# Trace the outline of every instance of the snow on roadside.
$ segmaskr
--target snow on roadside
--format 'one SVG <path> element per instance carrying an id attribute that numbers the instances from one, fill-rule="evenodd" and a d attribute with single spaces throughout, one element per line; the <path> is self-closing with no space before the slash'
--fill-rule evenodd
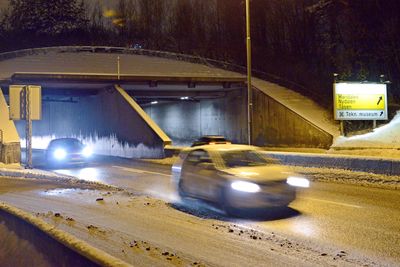
<path id="1" fill-rule="evenodd" d="M 0 169 L 4 168 L 11 169 L 21 169 L 21 165 L 17 163 L 9 164 L 5 164 L 1 162 L 0 163 Z"/>
<path id="2" fill-rule="evenodd" d="M 394 149 L 400 149 L 400 114 L 399 110 L 395 116 L 389 123 L 375 129 L 371 132 L 365 134 L 348 137 L 339 137 L 333 142 L 332 148 L 364 148 L 377 149 L 381 148 Z"/>
<path id="3" fill-rule="evenodd" d="M 171 166 L 175 163 L 178 158 L 178 156 L 172 156 L 174 157 L 169 157 L 162 159 L 143 159 L 140 161 L 148 162 L 156 164 L 167 165 L 171 165 Z"/>
<path id="4" fill-rule="evenodd" d="M 98 182 L 79 179 L 74 176 L 65 175 L 43 170 L 35 169 L 20 169 L 0 168 L 0 177 L 6 177 L 20 179 L 42 179 L 55 182 L 61 182 L 68 185 L 75 186 L 92 186 L 98 188 L 112 189 L 116 189 L 121 190 L 114 186 Z"/>
<path id="5" fill-rule="evenodd" d="M 290 169 L 296 173 L 303 175 L 312 181 L 326 182 L 341 183 L 358 185 L 368 187 L 374 187 L 397 190 L 400 189 L 400 176 L 377 174 L 364 172 L 360 172 L 341 169 L 325 168 L 307 167 L 293 166 L 289 166 Z"/>

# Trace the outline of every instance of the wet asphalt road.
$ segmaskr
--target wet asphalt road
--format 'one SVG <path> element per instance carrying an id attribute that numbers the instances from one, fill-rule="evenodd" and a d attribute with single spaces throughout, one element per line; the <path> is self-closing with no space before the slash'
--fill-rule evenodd
<path id="1" fill-rule="evenodd" d="M 350 185 L 330 183 L 311 183 L 311 188 L 299 190 L 296 200 L 291 203 L 289 211 L 285 214 L 264 218 L 241 219 L 229 218 L 242 225 L 255 228 L 261 231 L 275 232 L 299 240 L 321 245 L 333 245 L 344 251 L 357 251 L 361 254 L 395 261 L 395 265 L 400 263 L 400 191 Z M 85 180 L 96 181 L 125 188 L 129 191 L 149 195 L 173 203 L 178 200 L 170 181 L 170 167 L 118 158 L 99 158 L 84 166 L 71 167 L 53 170 L 59 173 L 75 176 Z M 215 218 L 220 211 L 206 204 L 194 201 L 196 202 L 190 203 L 192 209 L 201 209 L 203 216 L 208 214 L 210 218 Z M 37 167 L 46 168 L 37 163 L 41 161 L 39 156 L 33 159 Z"/>

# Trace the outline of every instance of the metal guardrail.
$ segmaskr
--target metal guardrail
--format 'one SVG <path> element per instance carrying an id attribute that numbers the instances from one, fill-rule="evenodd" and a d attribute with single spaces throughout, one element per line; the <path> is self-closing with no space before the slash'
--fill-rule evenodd
<path id="1" fill-rule="evenodd" d="M 23 56 L 41 54 L 45 54 L 51 52 L 80 52 L 103 53 L 111 53 L 130 54 L 160 57 L 170 59 L 187 62 L 201 64 L 226 70 L 240 73 L 245 75 L 247 71 L 246 67 L 232 63 L 196 56 L 178 53 L 154 50 L 123 47 L 101 46 L 59 46 L 55 47 L 44 47 L 40 48 L 24 49 L 10 52 L 0 53 L 0 61 Z M 298 92 L 305 92 L 305 94 L 320 102 L 323 106 L 328 106 L 329 102 L 329 99 L 322 98 L 312 90 L 295 82 L 285 79 L 276 75 L 257 70 L 253 70 L 253 76 L 263 79 L 294 90 Z"/>

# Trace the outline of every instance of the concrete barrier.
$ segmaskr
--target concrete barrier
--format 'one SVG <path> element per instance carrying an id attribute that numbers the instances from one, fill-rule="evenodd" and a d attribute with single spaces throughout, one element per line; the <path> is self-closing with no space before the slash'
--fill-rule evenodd
<path id="1" fill-rule="evenodd" d="M 339 156 L 316 154 L 293 153 L 281 152 L 264 152 L 268 155 L 279 160 L 286 165 L 291 165 L 309 167 L 317 167 L 341 169 L 356 171 L 369 172 L 378 174 L 393 175 L 400 175 L 400 159 L 382 159 L 371 157 L 343 156 Z"/>
<path id="2" fill-rule="evenodd" d="M 20 163 L 20 149 L 19 136 L 13 121 L 9 119 L 9 112 L 7 102 L 0 87 L 0 162 L 5 164 L 16 163 Z"/>
<path id="3" fill-rule="evenodd" d="M 0 143 L 0 162 L 7 164 L 18 163 L 20 163 L 20 158 L 21 154 L 20 143 L 18 142 L 14 142 L 10 143 Z"/>
<path id="4" fill-rule="evenodd" d="M 367 172 L 378 174 L 391 175 L 400 175 L 400 159 L 388 159 L 390 158 L 381 159 L 374 157 L 365 157 L 350 155 L 331 155 L 312 153 L 278 152 L 267 151 L 262 152 L 269 156 L 279 160 L 282 164 L 287 165 L 308 167 L 325 168 L 341 169 L 354 171 Z M 168 151 L 168 156 L 176 156 L 186 147 L 167 147 Z"/>
<path id="5" fill-rule="evenodd" d="M 71 235 L 62 231 L 38 218 L 26 212 L 2 202 L 0 202 L 0 224 L 5 225 L 6 229 L 14 233 L 27 244 L 27 242 L 32 244 L 40 255 L 25 255 L 28 257 L 33 257 L 37 256 L 41 257 L 52 266 L 112 266 L 127 267 L 131 265 L 106 253 Z M 23 255 L 19 250 L 18 255 Z M 25 261 L 21 258 L 20 263 Z M 0 254 L 0 263 L 1 261 L 1 252 Z M 9 258 L 14 255 L 8 255 Z M 8 265 L 6 260 L 5 266 Z M 28 262 L 33 262 L 28 259 Z"/>

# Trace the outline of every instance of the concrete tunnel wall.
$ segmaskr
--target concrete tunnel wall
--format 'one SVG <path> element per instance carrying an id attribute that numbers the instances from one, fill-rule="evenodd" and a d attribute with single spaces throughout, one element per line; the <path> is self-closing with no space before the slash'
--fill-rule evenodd
<path id="1" fill-rule="evenodd" d="M 333 136 L 310 122 L 295 112 L 275 100 L 258 89 L 253 89 L 253 116 L 252 139 L 252 143 L 258 146 L 268 147 L 295 147 L 318 148 L 322 148 L 326 149 L 330 147 L 333 141 Z"/>
<path id="2" fill-rule="evenodd" d="M 9 119 L 9 111 L 7 103 L 1 89 L 0 90 L 0 162 L 7 164 L 15 163 L 19 163 L 21 154 L 20 149 L 20 141 L 18 133 L 13 121 Z"/>
<path id="3" fill-rule="evenodd" d="M 103 89 L 98 95 L 74 98 L 76 102 L 51 102 L 43 101 L 42 106 L 43 118 L 39 121 L 33 121 L 33 148 L 45 149 L 51 139 L 65 137 L 75 137 L 81 140 L 86 144 L 93 148 L 94 153 L 98 154 L 124 157 L 131 158 L 159 158 L 164 156 L 164 145 L 168 143 L 159 136 L 154 130 L 132 106 L 122 94 L 115 88 Z M 22 138 L 25 138 L 25 122 L 16 122 L 17 128 Z"/>
<path id="4" fill-rule="evenodd" d="M 236 143 L 247 143 L 247 97 L 246 90 L 242 89 L 228 93 L 225 97 L 216 99 L 202 100 L 196 102 L 190 101 L 175 101 L 146 106 L 144 109 L 153 119 L 168 135 L 173 141 L 174 145 L 190 145 L 194 140 L 200 136 L 213 134 L 222 135 Z M 329 148 L 333 139 L 332 135 L 319 128 L 296 113 L 259 90 L 253 89 L 253 113 L 252 144 L 264 147 L 297 147 L 320 148 Z"/>
<path id="5" fill-rule="evenodd" d="M 181 101 L 161 102 L 154 105 L 148 105 L 144 107 L 145 112 L 159 125 L 172 140 L 174 145 L 189 145 L 197 138 L 204 135 L 222 135 L 236 143 L 247 143 L 247 126 L 246 95 L 245 90 L 236 90 L 228 93 L 225 97 L 221 98 L 193 101 Z"/>

